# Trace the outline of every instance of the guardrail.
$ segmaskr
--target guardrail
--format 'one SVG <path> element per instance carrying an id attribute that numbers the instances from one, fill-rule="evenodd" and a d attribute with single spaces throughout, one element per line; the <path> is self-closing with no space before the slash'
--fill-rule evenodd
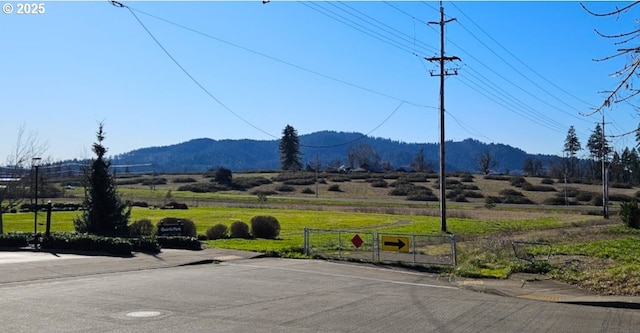
<path id="1" fill-rule="evenodd" d="M 400 263 L 412 265 L 444 265 L 457 266 L 457 242 L 454 234 L 438 235 L 391 233 L 363 230 L 344 230 L 316 229 L 304 228 L 304 251 L 306 255 L 330 259 L 367 261 L 374 262 Z"/>

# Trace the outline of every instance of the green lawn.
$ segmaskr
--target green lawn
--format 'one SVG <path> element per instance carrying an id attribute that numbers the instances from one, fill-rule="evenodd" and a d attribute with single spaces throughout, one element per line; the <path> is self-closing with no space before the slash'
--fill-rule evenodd
<path id="1" fill-rule="evenodd" d="M 173 217 L 190 219 L 196 223 L 198 234 L 205 234 L 207 229 L 219 223 L 229 226 L 235 221 L 242 221 L 249 224 L 252 217 L 259 215 L 271 215 L 279 220 L 281 227 L 279 240 L 269 240 L 259 239 L 255 240 L 231 239 L 208 241 L 208 246 L 262 251 L 284 252 L 302 247 L 304 228 L 321 229 L 364 230 L 402 233 L 440 235 L 440 217 L 427 216 L 348 212 L 321 210 L 311 210 L 268 208 L 208 207 L 194 207 L 187 210 L 165 210 L 134 207 L 131 220 L 149 219 L 154 223 L 165 217 Z M 448 220 L 449 231 L 459 235 L 474 236 L 519 230 L 528 230 L 559 227 L 568 224 L 559 217 L 543 217 L 529 220 L 494 220 L 486 221 L 473 219 L 453 218 Z M 15 214 L 4 214 L 4 232 L 33 232 L 34 213 L 17 213 Z M 80 212 L 52 212 L 51 231 L 73 231 L 73 220 Z M 38 219 L 38 231 L 43 232 L 45 228 L 46 214 L 40 213 Z"/>

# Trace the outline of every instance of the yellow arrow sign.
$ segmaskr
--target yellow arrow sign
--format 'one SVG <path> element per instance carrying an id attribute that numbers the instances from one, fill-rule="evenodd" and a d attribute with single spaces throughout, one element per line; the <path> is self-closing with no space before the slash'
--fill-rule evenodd
<path id="1" fill-rule="evenodd" d="M 384 251 L 391 251 L 408 253 L 410 245 L 409 238 L 407 237 L 401 237 L 381 236 L 381 249 Z"/>

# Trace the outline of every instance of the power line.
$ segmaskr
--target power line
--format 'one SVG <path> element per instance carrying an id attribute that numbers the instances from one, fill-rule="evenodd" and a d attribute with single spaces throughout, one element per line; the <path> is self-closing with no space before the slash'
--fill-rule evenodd
<path id="1" fill-rule="evenodd" d="M 303 2 L 301 4 L 317 12 L 365 34 L 369 36 L 401 50 L 416 56 L 421 56 L 416 54 L 410 49 L 393 39 L 379 33 L 338 13 L 320 5 L 315 2 Z"/>
<path id="2" fill-rule="evenodd" d="M 110 1 L 114 6 L 122 8 L 127 8 L 137 21 L 154 41 L 162 50 L 180 69 L 193 82 L 210 97 L 226 110 L 241 120 L 255 129 L 277 140 L 277 137 L 263 130 L 239 115 L 223 103 L 210 92 L 183 67 L 159 41 L 135 14 L 133 9 L 116 1 Z M 349 144 L 363 138 L 372 133 L 386 123 L 400 108 L 404 104 L 410 104 L 419 107 L 425 107 L 418 104 L 403 100 L 400 100 L 401 103 L 379 124 L 366 134 L 356 140 L 342 144 L 343 145 Z M 271 59 L 283 62 L 278 59 L 264 55 L 255 51 L 226 42 L 212 36 L 205 34 L 193 29 L 185 27 L 161 18 L 149 14 L 148 15 L 161 20 L 197 33 L 226 43 L 267 57 Z M 373 93 L 374 93 L 398 100 L 398 99 L 388 95 L 379 93 L 365 88 L 359 87 Z M 319 146 L 309 146 L 309 148 L 331 148 L 332 146 L 323 147 Z M 301 67 L 293 65 L 295 67 L 309 71 Z M 321 74 L 322 76 L 330 78 L 330 77 Z M 344 83 L 349 83 L 339 80 Z M 354 86 L 356 85 L 348 84 Z"/>
<path id="3" fill-rule="evenodd" d="M 556 84 L 541 74 L 524 62 L 505 47 L 488 33 L 480 26 L 467 15 L 452 1 L 452 5 L 477 28 L 482 32 L 501 48 L 521 64 L 546 82 L 550 84 L 555 88 L 578 101 L 585 103 L 583 104 L 591 105 L 590 103 L 582 99 L 567 91 L 560 86 Z M 566 105 L 577 110 L 577 109 L 568 104 L 554 95 L 545 90 L 540 88 L 548 94 L 561 102 Z M 461 24 L 465 30 L 469 32 L 488 49 L 493 52 L 493 50 L 486 45 L 465 27 Z M 529 78 L 518 71 L 522 76 L 528 79 Z M 501 60 L 506 61 L 501 58 Z M 512 67 L 511 65 L 508 66 Z"/>
<path id="4" fill-rule="evenodd" d="M 361 90 L 374 94 L 418 107 L 430 108 L 434 108 L 436 107 L 424 105 L 420 103 L 410 101 L 381 92 L 359 85 L 310 69 L 301 66 L 266 54 L 219 38 L 197 30 L 148 13 L 142 11 L 128 6 L 129 9 L 180 28 L 200 35 L 207 38 L 215 40 L 228 45 L 260 56 L 286 65 L 327 79 L 335 81 Z"/>

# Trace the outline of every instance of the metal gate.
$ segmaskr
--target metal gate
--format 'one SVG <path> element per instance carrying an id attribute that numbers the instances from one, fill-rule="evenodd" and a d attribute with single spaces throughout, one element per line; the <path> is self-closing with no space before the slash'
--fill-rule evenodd
<path id="1" fill-rule="evenodd" d="M 444 265 L 457 266 L 457 258 L 456 238 L 454 234 L 441 235 L 407 234 L 357 230 L 333 230 L 304 228 L 304 250 L 306 255 L 329 259 L 352 260 L 376 262 L 397 263 L 416 265 Z"/>

